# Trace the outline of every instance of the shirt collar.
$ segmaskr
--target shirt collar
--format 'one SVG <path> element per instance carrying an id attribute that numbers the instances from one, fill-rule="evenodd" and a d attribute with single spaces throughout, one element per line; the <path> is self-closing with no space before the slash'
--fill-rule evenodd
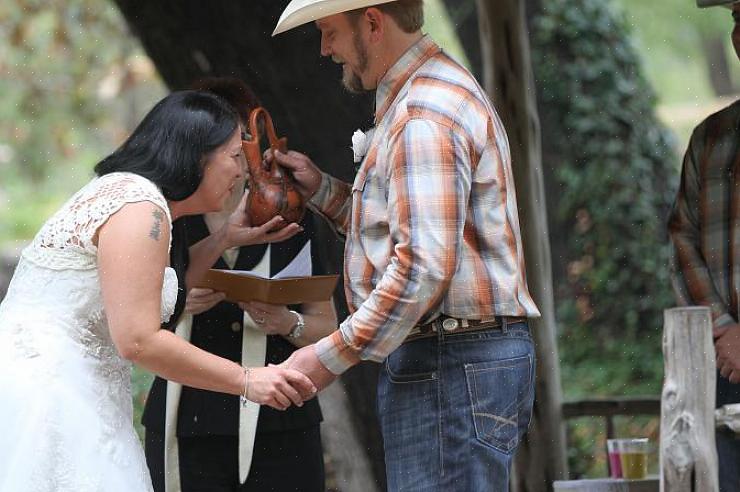
<path id="1" fill-rule="evenodd" d="M 380 121 L 387 111 L 404 85 L 412 74 L 425 62 L 440 51 L 439 47 L 428 35 L 424 35 L 421 39 L 411 46 L 391 67 L 382 78 L 376 90 L 376 106 L 375 120 L 377 124 Z"/>

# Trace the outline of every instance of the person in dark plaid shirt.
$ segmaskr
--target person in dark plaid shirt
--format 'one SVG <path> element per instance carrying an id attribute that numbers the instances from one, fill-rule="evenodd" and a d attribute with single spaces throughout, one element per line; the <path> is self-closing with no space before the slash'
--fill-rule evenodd
<path id="1" fill-rule="evenodd" d="M 683 163 L 680 187 L 669 221 L 669 232 L 673 248 L 673 286 L 680 304 L 710 307 L 713 323 L 718 372 L 716 407 L 740 402 L 740 349 L 740 327 L 738 323 L 738 298 L 740 288 L 740 100 L 705 119 L 693 132 Z M 721 430 L 717 435 L 717 446 L 719 461 L 720 492 L 740 491 L 740 438 Z M 736 52 L 740 58 L 740 2 L 729 0 L 698 0 L 699 6 L 723 5 L 731 8 L 734 21 L 732 40 Z"/>

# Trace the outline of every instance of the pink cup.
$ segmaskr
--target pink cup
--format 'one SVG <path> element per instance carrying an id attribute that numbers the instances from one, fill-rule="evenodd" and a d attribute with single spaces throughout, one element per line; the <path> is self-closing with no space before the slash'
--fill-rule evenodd
<path id="1" fill-rule="evenodd" d="M 619 443 L 620 439 L 607 439 L 607 447 L 609 467 L 610 475 L 611 478 L 622 478 L 622 469 L 621 464 Z"/>

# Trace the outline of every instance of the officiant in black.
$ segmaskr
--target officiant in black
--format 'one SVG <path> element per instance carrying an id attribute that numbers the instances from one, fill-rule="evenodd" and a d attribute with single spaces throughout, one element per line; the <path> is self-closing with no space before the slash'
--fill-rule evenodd
<path id="1" fill-rule="evenodd" d="M 238 397 L 185 387 L 156 377 L 149 394 L 142 421 L 146 429 L 145 447 L 147 462 L 156 492 L 225 491 L 325 491 L 322 442 L 320 435 L 321 412 L 317 398 L 307 401 L 300 407 L 293 406 L 281 411 L 250 403 L 242 408 Z M 335 330 L 338 322 L 332 301 L 308 303 L 294 306 L 283 306 L 252 302 L 238 305 L 224 300 L 223 293 L 194 288 L 188 292 L 184 317 L 176 327 L 176 332 L 200 348 L 248 366 L 278 364 L 284 361 L 298 348 L 312 343 Z M 320 275 L 326 273 L 318 259 L 314 237 L 313 218 L 308 210 L 300 232 L 284 242 L 243 247 L 224 251 L 212 268 L 240 270 L 271 277 L 288 268 L 292 275 Z M 212 78 L 199 81 L 194 88 L 211 92 L 228 101 L 237 110 L 245 130 L 251 110 L 258 106 L 257 98 L 241 80 L 230 78 Z M 185 218 L 183 226 L 191 246 L 220 228 L 240 202 L 244 188 L 243 182 L 235 190 L 223 212 Z"/>

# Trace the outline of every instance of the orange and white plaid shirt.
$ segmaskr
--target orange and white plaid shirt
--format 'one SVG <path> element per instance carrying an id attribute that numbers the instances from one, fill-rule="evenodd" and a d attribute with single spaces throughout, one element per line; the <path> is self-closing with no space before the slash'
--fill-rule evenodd
<path id="1" fill-rule="evenodd" d="M 328 218 L 338 232 L 346 236 L 344 265 L 346 298 L 352 313 L 334 334 L 317 342 L 317 355 L 332 373 L 339 374 L 361 360 L 381 361 L 400 345 L 416 323 L 430 321 L 442 314 L 465 319 L 481 319 L 497 316 L 537 317 L 540 313 L 528 293 L 507 135 L 490 102 L 471 74 L 425 36 L 405 53 L 382 78 L 376 93 L 376 125 L 367 153 L 352 186 L 324 174 L 319 190 L 311 201 L 311 207 Z"/>

